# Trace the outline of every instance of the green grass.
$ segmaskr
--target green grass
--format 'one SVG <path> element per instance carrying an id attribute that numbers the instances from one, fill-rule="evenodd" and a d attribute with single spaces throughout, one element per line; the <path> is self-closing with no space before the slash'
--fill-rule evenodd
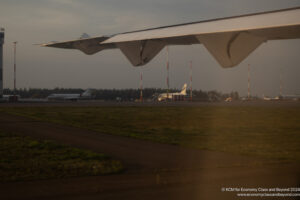
<path id="1" fill-rule="evenodd" d="M 256 156 L 273 160 L 282 161 L 300 161 L 300 106 L 289 107 L 279 106 L 274 107 L 250 106 L 201 106 L 199 107 L 47 107 L 1 108 L 0 110 L 13 114 L 21 115 L 40 120 L 69 125 L 94 130 L 98 132 L 142 139 L 200 149 L 226 152 L 237 154 Z"/>
<path id="2" fill-rule="evenodd" d="M 51 141 L 47 141 L 35 140 L 28 137 L 22 137 L 11 134 L 0 132 L 0 182 L 34 180 L 60 178 L 84 176 L 99 175 L 103 175 L 121 172 L 123 168 L 121 163 L 119 161 L 113 160 L 103 154 L 95 153 L 90 151 L 73 148 L 55 143 Z"/>

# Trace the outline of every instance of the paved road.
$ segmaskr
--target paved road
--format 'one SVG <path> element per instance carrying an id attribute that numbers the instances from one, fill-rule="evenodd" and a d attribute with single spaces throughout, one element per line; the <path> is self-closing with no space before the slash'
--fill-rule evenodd
<path id="1" fill-rule="evenodd" d="M 177 146 L 160 144 L 128 138 L 103 134 L 93 131 L 38 121 L 26 118 L 0 113 L 0 129 L 23 135 L 28 135 L 36 138 L 51 139 L 63 143 L 92 150 L 98 152 L 102 152 L 122 161 L 126 167 L 126 172 L 120 175 L 88 177 L 65 179 L 0 184 L 0 196 L 4 199 L 120 199 L 238 199 L 235 192 L 222 192 L 221 187 L 264 187 L 268 188 L 275 187 L 293 187 L 300 186 L 300 164 L 265 164 L 264 160 L 222 153 L 182 148 Z"/>

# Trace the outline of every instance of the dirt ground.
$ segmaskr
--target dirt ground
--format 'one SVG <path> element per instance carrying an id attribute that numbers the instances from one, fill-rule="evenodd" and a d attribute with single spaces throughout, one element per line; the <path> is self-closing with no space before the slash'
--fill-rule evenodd
<path id="1" fill-rule="evenodd" d="M 300 165 L 295 163 L 276 163 L 271 164 L 261 159 L 227 154 L 219 152 L 203 151 L 184 148 L 178 146 L 161 144 L 99 133 L 87 130 L 44 122 L 36 121 L 31 119 L 0 113 L 0 124 L 1 130 L 13 132 L 17 134 L 30 136 L 35 138 L 50 139 L 65 144 L 104 153 L 122 161 L 127 169 L 123 174 L 115 175 L 73 178 L 67 179 L 20 182 L 0 183 L 0 199 L 274 199 L 270 197 L 257 197 L 237 197 L 237 192 L 223 192 L 221 188 L 287 188 L 300 186 Z"/>

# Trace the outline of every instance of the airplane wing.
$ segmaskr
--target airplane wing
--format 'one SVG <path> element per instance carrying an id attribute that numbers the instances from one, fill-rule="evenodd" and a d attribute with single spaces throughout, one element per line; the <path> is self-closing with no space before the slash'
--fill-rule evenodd
<path id="1" fill-rule="evenodd" d="M 45 44 L 41 44 L 41 46 L 48 47 L 52 47 L 68 49 L 77 49 L 83 52 L 88 55 L 91 55 L 96 53 L 102 50 L 107 49 L 111 49 L 118 48 L 113 44 L 105 44 L 101 45 L 99 44 L 110 37 L 102 36 L 101 37 L 87 38 L 69 41 L 61 42 L 53 42 Z"/>
<path id="2" fill-rule="evenodd" d="M 233 67 L 237 65 L 241 62 L 253 51 L 263 43 L 269 40 L 292 39 L 300 39 L 300 7 L 294 8 L 267 12 L 224 18 L 203 21 L 155 28 L 117 34 L 106 37 L 93 38 L 85 40 L 78 40 L 66 42 L 48 44 L 43 46 L 63 48 L 76 48 L 88 54 L 92 54 L 105 49 L 115 48 L 119 48 L 128 59 L 133 66 L 141 66 L 146 64 L 150 61 L 167 45 L 182 45 L 203 44 L 206 48 L 223 68 Z"/>

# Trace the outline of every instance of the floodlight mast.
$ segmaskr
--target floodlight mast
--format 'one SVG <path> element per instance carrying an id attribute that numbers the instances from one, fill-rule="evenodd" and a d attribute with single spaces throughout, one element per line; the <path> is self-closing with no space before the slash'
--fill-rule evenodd
<path id="1" fill-rule="evenodd" d="M 192 61 L 190 61 L 190 101 L 192 101 L 192 65 L 193 65 Z"/>
<path id="2" fill-rule="evenodd" d="M 167 57 L 166 65 L 167 71 L 167 76 L 166 80 L 167 86 L 167 102 L 169 99 L 169 48 L 167 45 L 166 49 Z"/>
<path id="3" fill-rule="evenodd" d="M 16 53 L 17 45 L 17 41 L 15 41 L 14 43 L 13 41 L 14 47 L 14 95 L 16 95 Z"/>
<path id="4" fill-rule="evenodd" d="M 3 96 L 3 52 L 4 36 L 5 35 L 4 32 L 5 32 L 4 28 L 0 28 L 0 98 L 4 97 Z"/>
<path id="5" fill-rule="evenodd" d="M 282 74 L 282 68 L 280 68 L 280 98 L 282 98 L 283 94 L 283 87 Z"/>
<path id="6" fill-rule="evenodd" d="M 248 95 L 248 99 L 249 101 L 251 97 L 250 88 L 250 64 L 248 64 L 248 93 L 247 97 Z"/>
<path id="7" fill-rule="evenodd" d="M 140 102 L 143 102 L 143 75 L 142 68 L 141 66 L 140 73 Z"/>

